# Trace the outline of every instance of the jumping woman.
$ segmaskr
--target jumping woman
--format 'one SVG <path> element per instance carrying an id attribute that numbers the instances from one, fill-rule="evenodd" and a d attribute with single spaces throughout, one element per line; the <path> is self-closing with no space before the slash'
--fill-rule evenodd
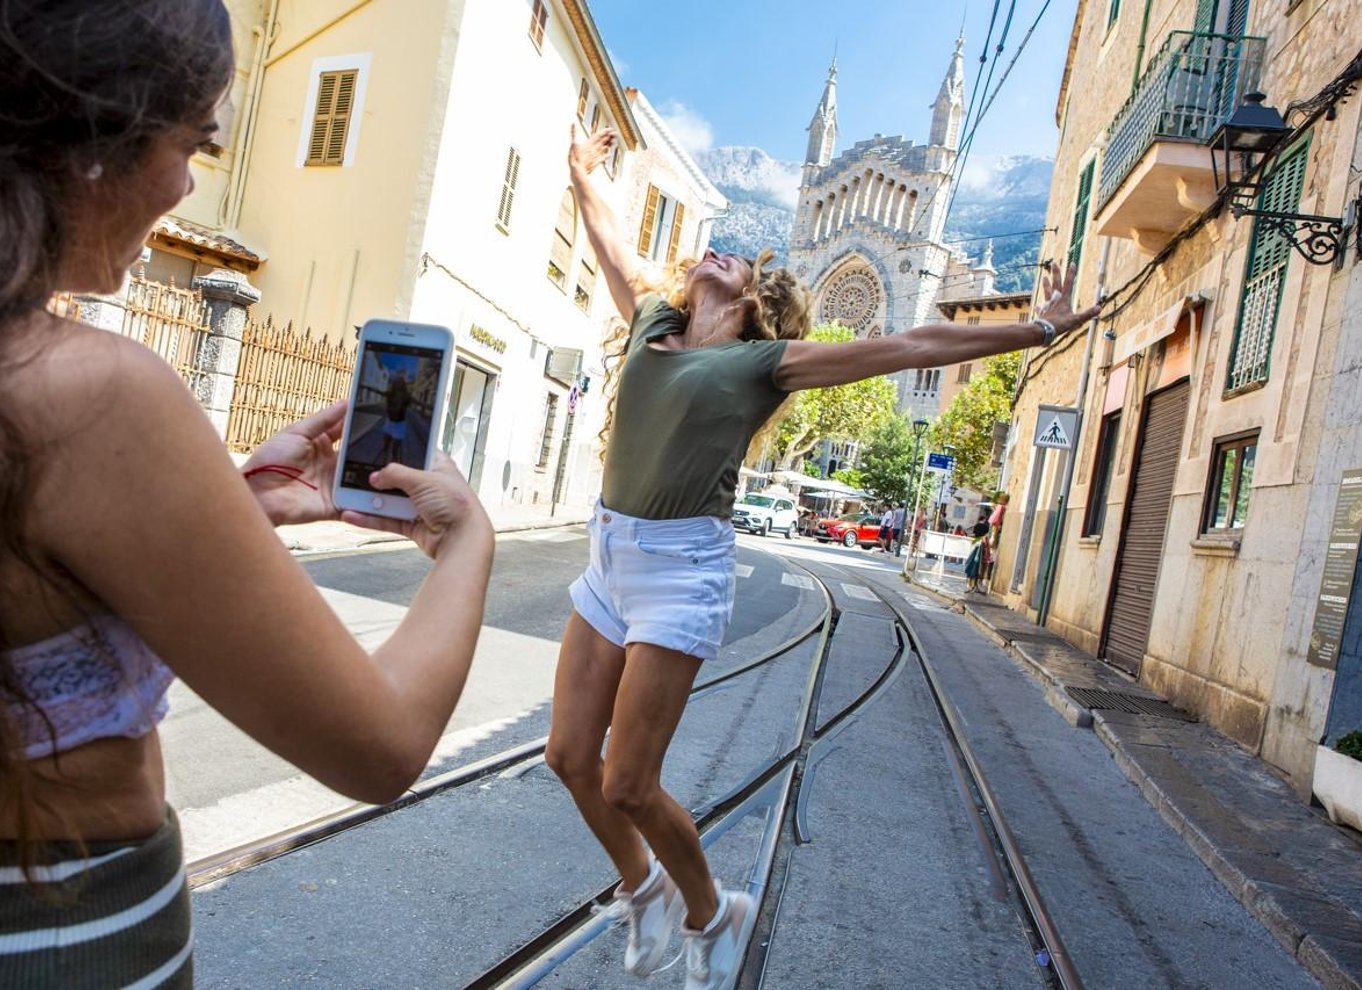
<path id="1" fill-rule="evenodd" d="M 591 174 L 610 153 L 617 135 L 607 129 L 571 144 L 568 160 L 573 188 L 613 300 L 630 327 L 604 466 L 602 497 L 589 524 L 590 564 L 570 589 L 574 610 L 563 633 L 546 761 L 569 790 L 584 819 L 622 875 L 614 900 L 630 929 L 624 968 L 643 976 L 659 967 L 678 921 L 686 938 L 687 990 L 724 987 L 735 972 L 756 910 L 746 893 L 725 890 L 713 879 L 691 816 L 659 784 L 664 758 L 701 664 L 716 657 L 734 606 L 735 539 L 730 520 L 739 468 L 751 440 L 792 391 L 843 384 L 916 367 L 937 367 L 1049 342 L 1096 316 L 1096 309 L 1074 314 L 1069 299 L 1074 274 L 1049 269 L 1042 317 L 1031 323 L 1002 326 L 928 325 L 902 333 L 840 343 L 809 342 L 810 295 L 786 269 L 768 267 L 769 251 L 754 260 L 712 252 L 678 267 L 674 287 L 666 296 L 654 293 L 641 275 L 632 247 L 594 187 Z"/>

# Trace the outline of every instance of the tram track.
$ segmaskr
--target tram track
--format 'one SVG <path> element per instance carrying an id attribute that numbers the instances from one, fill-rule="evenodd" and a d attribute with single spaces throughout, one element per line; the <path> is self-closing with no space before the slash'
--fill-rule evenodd
<path id="1" fill-rule="evenodd" d="M 1084 986 L 963 730 L 961 718 L 943 688 L 903 603 L 868 580 L 864 584 L 888 613 L 895 645 L 865 686 L 834 712 L 820 719 L 820 703 L 830 667 L 829 658 L 842 614 L 830 577 L 787 557 L 783 562 L 807 574 L 824 598 L 818 618 L 784 642 L 750 660 L 693 686 L 692 697 L 703 696 L 788 654 L 817 636 L 799 713 L 777 740 L 770 757 L 727 791 L 691 810 L 706 849 L 749 815 L 760 819 L 761 835 L 744 884 L 759 908 L 736 987 L 757 990 L 765 985 L 767 955 L 778 927 L 794 849 L 813 840 L 807 809 L 820 762 L 836 749 L 834 741 L 905 672 L 919 669 L 929 689 L 948 745 L 948 758 L 975 835 L 991 864 L 994 884 L 1006 887 L 1047 984 L 1071 990 Z M 547 740 L 542 737 L 421 782 L 395 803 L 379 807 L 360 805 L 191 865 L 191 886 L 200 886 L 408 808 L 427 799 L 541 761 Z M 600 909 L 610 901 L 614 880 L 558 917 L 464 985 L 468 988 L 534 987 L 606 931 L 612 922 Z M 837 569 L 838 581 L 849 576 Z"/>

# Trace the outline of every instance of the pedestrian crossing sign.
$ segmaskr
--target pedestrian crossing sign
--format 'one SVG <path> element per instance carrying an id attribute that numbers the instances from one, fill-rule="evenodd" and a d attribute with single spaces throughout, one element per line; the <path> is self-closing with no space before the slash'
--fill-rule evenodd
<path id="1" fill-rule="evenodd" d="M 1077 429 L 1078 412 L 1077 408 L 1040 405 L 1033 442 L 1035 447 L 1069 450 L 1073 448 Z"/>

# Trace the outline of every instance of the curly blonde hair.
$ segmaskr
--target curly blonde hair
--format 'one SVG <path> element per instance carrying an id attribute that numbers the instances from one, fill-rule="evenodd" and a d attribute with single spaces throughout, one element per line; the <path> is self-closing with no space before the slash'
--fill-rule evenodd
<path id="1" fill-rule="evenodd" d="M 738 303 L 751 302 L 751 313 L 744 323 L 740 340 L 798 340 L 807 336 L 812 326 L 812 297 L 809 291 L 786 267 L 767 267 L 774 257 L 773 250 L 763 249 L 755 259 L 745 259 L 753 271 Z M 602 346 L 605 374 L 604 392 L 607 396 L 607 410 L 598 438 L 603 463 L 614 420 L 619 372 L 626 354 L 630 328 L 624 320 L 615 320 Z M 685 295 L 687 273 L 700 259 L 686 258 L 669 266 L 659 282 L 650 286 L 688 320 L 689 310 Z M 748 457 L 766 443 L 774 426 L 783 416 L 786 404 L 782 404 L 753 438 Z"/>

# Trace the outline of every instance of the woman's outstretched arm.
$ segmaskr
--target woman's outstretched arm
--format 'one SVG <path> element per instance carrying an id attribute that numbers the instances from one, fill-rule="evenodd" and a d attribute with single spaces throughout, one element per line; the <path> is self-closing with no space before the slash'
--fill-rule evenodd
<path id="1" fill-rule="evenodd" d="M 595 252 L 613 300 L 625 321 L 632 320 L 638 301 L 648 291 L 640 276 L 634 253 L 628 240 L 620 233 L 614 213 L 595 189 L 589 174 L 604 161 L 618 141 L 618 135 L 611 129 L 604 129 L 582 140 L 578 140 L 574 125 L 568 158 L 572 184 L 592 248 Z"/>
<path id="2" fill-rule="evenodd" d="M 839 385 L 915 367 L 940 367 L 1043 344 L 1045 332 L 1040 322 L 990 326 L 968 326 L 956 324 L 930 324 L 882 337 L 837 343 L 806 341 L 790 341 L 776 373 L 776 385 L 787 391 Z M 1072 265 L 1063 275 L 1053 262 L 1042 282 L 1046 303 L 1038 309 L 1038 318 L 1054 325 L 1057 339 L 1098 316 L 1100 305 L 1076 313 L 1072 310 L 1071 296 L 1076 270 Z"/>

